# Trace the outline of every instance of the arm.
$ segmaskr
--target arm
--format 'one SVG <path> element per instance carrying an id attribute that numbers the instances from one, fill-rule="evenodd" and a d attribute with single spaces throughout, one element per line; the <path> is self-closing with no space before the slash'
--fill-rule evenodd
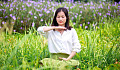
<path id="1" fill-rule="evenodd" d="M 44 27 L 43 30 L 45 32 L 55 29 L 55 26 L 52 26 L 48 27 Z"/>
<path id="2" fill-rule="evenodd" d="M 59 26 L 52 26 L 48 27 L 44 27 L 43 30 L 45 32 L 55 29 L 67 29 L 65 27 Z"/>
<path id="3" fill-rule="evenodd" d="M 69 60 L 77 54 L 75 53 L 77 52 L 73 51 L 72 52 L 68 58 L 66 59 Z"/>

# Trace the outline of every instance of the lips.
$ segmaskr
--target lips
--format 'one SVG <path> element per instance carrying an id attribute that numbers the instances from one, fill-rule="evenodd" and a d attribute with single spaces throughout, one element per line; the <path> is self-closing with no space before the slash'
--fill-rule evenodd
<path id="1" fill-rule="evenodd" d="M 62 23 L 62 21 L 59 22 Z"/>

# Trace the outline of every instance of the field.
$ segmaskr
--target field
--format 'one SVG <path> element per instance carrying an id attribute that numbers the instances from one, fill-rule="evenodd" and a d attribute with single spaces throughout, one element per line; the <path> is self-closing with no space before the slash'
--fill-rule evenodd
<path id="1" fill-rule="evenodd" d="M 83 15 L 83 19 L 75 18 L 74 16 L 74 19 L 70 21 L 71 25 L 72 26 L 76 29 L 81 46 L 81 52 L 76 54 L 73 59 L 79 60 L 80 64 L 81 65 L 77 67 L 81 69 L 82 70 L 119 70 L 120 68 L 120 13 L 119 6 L 120 4 L 116 4 L 116 6 L 118 10 L 118 12 L 114 13 L 114 18 L 108 15 L 106 16 L 108 17 L 104 17 L 105 12 L 101 12 L 101 15 L 100 12 L 102 10 L 99 10 L 99 14 L 97 13 L 99 16 L 99 20 L 95 19 L 94 21 L 89 21 L 84 19 L 83 13 L 81 16 L 82 17 Z M 11 19 L 15 17 L 11 17 L 9 15 L 7 19 L 6 19 L 2 17 L 4 16 L 0 16 L 1 17 L 0 20 L 1 24 L 0 29 L 0 70 L 32 70 L 36 69 L 45 70 L 43 66 L 42 68 L 38 62 L 44 58 L 46 58 L 50 57 L 50 52 L 49 54 L 48 48 L 47 39 L 37 33 L 36 28 L 34 25 L 28 28 L 30 30 L 25 31 L 25 29 L 23 29 L 28 27 L 26 26 L 28 25 L 25 26 L 25 18 L 17 19 Z M 9 27 L 8 29 L 2 30 L 3 29 L 5 24 L 8 24 L 9 19 L 14 22 L 14 26 L 12 30 L 12 33 L 8 33 L 10 32 Z M 38 22 L 40 20 L 33 16 L 34 20 L 33 21 L 30 20 L 26 22 L 34 23 L 32 22 L 34 21 L 36 24 L 39 23 L 39 26 L 43 26 L 43 22 Z M 47 24 L 47 20 L 45 19 L 46 26 L 50 21 L 49 19 Z M 21 24 L 20 28 L 19 28 L 16 27 L 19 25 L 15 25 L 19 23 L 20 26 Z M 38 18 L 41 20 L 42 17 Z M 82 23 L 78 22 L 80 21 L 84 23 Z M 77 8 L 73 8 L 73 10 Z M 92 14 L 96 14 L 95 12 Z M 112 10 L 111 13 L 109 14 L 112 14 Z M 77 4 L 76 4 L 77 6 L 79 5 Z M 78 14 L 77 18 L 79 16 Z M 97 15 L 96 19 L 98 17 Z M 20 21 L 23 20 L 23 22 Z M 25 28 L 21 28 L 22 27 L 24 27 Z M 26 16 L 29 17 L 31 16 Z M 103 16 L 103 21 L 102 19 Z M 85 22 L 82 21 L 84 20 Z M 16 31 L 18 30 L 19 32 Z"/>

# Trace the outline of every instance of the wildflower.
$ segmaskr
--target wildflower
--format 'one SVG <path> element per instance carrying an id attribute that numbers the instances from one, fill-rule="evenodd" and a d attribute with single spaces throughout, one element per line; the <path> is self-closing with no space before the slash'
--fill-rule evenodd
<path id="1" fill-rule="evenodd" d="M 77 23 L 73 22 L 74 25 Z"/>
<path id="2" fill-rule="evenodd" d="M 79 25 L 82 26 L 82 24 Z"/>
<path id="3" fill-rule="evenodd" d="M 22 29 L 22 28 L 23 27 L 19 28 Z"/>
<path id="4" fill-rule="evenodd" d="M 49 11 L 46 12 L 47 14 L 51 12 Z"/>
<path id="5" fill-rule="evenodd" d="M 8 16 L 5 16 L 6 19 Z"/>
<path id="6" fill-rule="evenodd" d="M 90 24 L 90 22 L 87 23 Z"/>
<path id="7" fill-rule="evenodd" d="M 16 32 L 16 30 L 12 30 L 15 32 Z"/>
<path id="8" fill-rule="evenodd" d="M 35 23 L 33 21 L 32 26 L 33 28 Z"/>
<path id="9" fill-rule="evenodd" d="M 15 20 L 16 20 L 16 17 L 15 16 L 11 17 Z"/>
<path id="10" fill-rule="evenodd" d="M 101 13 L 97 13 L 100 15 L 101 17 Z"/>
<path id="11" fill-rule="evenodd" d="M 12 17 L 12 14 L 10 14 L 10 17 Z"/>
<path id="12" fill-rule="evenodd" d="M 38 17 L 34 16 L 35 19 L 38 19 L 36 18 Z"/>
<path id="13" fill-rule="evenodd" d="M 20 22 L 23 23 L 23 21 Z"/>
<path id="14" fill-rule="evenodd" d="M 77 15 L 75 15 L 75 18 L 77 18 Z"/>
<path id="15" fill-rule="evenodd" d="M 106 13 L 106 15 L 110 15 L 110 13 Z"/>
<path id="16" fill-rule="evenodd" d="M 43 19 L 40 20 L 43 21 Z"/>
<path id="17" fill-rule="evenodd" d="M 89 28 L 87 27 L 89 26 L 85 26 L 85 29 Z"/>
<path id="18" fill-rule="evenodd" d="M 82 13 L 82 11 L 79 12 Z"/>

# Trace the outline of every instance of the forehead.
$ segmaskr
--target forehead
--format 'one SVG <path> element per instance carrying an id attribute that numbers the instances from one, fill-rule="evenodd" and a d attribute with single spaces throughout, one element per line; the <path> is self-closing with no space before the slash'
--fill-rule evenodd
<path id="1" fill-rule="evenodd" d="M 58 12 L 57 16 L 65 16 L 65 13 L 61 10 L 62 11 Z"/>

